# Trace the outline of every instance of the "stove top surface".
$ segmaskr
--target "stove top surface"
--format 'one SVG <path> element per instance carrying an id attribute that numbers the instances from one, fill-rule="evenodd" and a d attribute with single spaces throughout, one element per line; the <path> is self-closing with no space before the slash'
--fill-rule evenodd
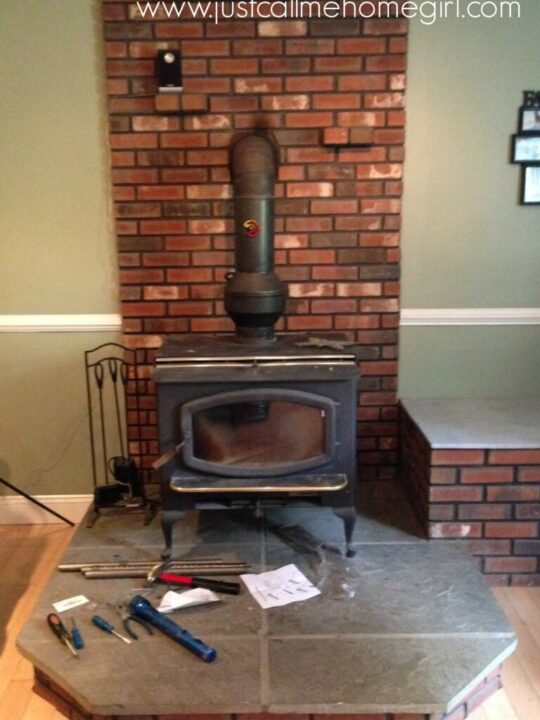
<path id="1" fill-rule="evenodd" d="M 156 359 L 157 365 L 178 362 L 209 360 L 246 360 L 250 359 L 287 360 L 295 359 L 311 360 L 356 361 L 355 344 L 347 342 L 346 336 L 337 334 L 321 336 L 295 335 L 278 335 L 273 343 L 257 344 L 240 340 L 234 335 L 213 335 L 191 334 L 169 336 L 161 347 Z"/>

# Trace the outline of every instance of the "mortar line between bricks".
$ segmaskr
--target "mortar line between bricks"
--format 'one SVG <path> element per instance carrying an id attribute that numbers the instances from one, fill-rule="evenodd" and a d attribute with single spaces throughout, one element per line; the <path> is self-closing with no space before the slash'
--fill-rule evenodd
<path id="1" fill-rule="evenodd" d="M 519 473 L 518 466 L 516 463 L 513 467 L 512 478 L 512 486 L 519 486 Z M 516 501 L 510 503 L 510 520 L 514 522 L 516 519 Z M 512 558 L 514 555 L 514 551 L 515 545 L 514 543 L 511 544 L 512 554 Z"/>

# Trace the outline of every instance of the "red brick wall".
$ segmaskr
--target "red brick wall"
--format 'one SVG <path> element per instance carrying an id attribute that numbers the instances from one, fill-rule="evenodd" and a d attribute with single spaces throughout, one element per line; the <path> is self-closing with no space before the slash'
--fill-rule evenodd
<path id="1" fill-rule="evenodd" d="M 384 478 L 394 476 L 397 440 L 396 378 L 399 292 L 399 237 L 401 205 L 407 24 L 404 20 L 325 20 L 200 22 L 141 19 L 133 2 L 103 2 L 106 45 L 112 172 L 116 210 L 122 308 L 126 343 L 146 350 L 148 363 L 165 333 L 230 332 L 233 327 L 223 310 L 223 277 L 233 263 L 233 229 L 228 150 L 234 134 L 255 127 L 273 128 L 281 149 L 281 165 L 276 192 L 276 262 L 279 276 L 290 285 L 287 315 L 278 325 L 278 331 L 321 333 L 338 330 L 360 344 L 362 380 L 359 407 L 359 446 L 363 478 Z M 167 116 L 155 113 L 154 56 L 163 48 L 179 48 L 183 56 L 184 91 L 208 94 L 208 114 Z M 373 146 L 337 149 L 321 145 L 324 127 L 371 127 L 375 130 Z M 150 385 L 146 389 L 144 425 L 145 452 L 156 453 L 153 395 Z"/>

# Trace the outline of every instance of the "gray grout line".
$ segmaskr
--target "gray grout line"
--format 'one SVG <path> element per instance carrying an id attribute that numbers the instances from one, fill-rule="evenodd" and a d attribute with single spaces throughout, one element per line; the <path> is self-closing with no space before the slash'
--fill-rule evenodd
<path id="1" fill-rule="evenodd" d="M 269 632 L 268 615 L 261 607 L 260 650 L 260 692 L 261 694 L 260 701 L 264 713 L 270 702 L 270 669 L 269 646 Z M 265 528 L 263 528 L 260 547 L 261 553 L 261 565 L 263 572 L 266 570 L 266 543 L 267 537 Z"/>
<path id="2" fill-rule="evenodd" d="M 270 665 L 269 648 L 268 627 L 267 616 L 263 613 L 261 624 L 260 653 L 260 691 L 261 695 L 260 700 L 264 712 L 270 701 Z"/>
<path id="3" fill-rule="evenodd" d="M 319 640 L 338 639 L 342 640 L 375 639 L 415 639 L 419 640 L 426 639 L 430 640 L 453 639 L 515 639 L 515 634 L 511 632 L 482 631 L 480 632 L 418 633 L 352 633 L 306 634 L 300 635 L 290 634 L 278 634 L 270 636 L 269 640 Z"/>

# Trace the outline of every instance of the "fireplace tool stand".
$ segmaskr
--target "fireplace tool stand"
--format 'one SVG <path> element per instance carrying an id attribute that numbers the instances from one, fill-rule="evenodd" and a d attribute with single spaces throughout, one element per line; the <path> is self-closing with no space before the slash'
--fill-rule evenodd
<path id="1" fill-rule="evenodd" d="M 89 428 L 94 496 L 92 508 L 87 519 L 87 527 L 92 527 L 104 508 L 140 509 L 144 510 L 144 525 L 148 524 L 156 512 L 157 504 L 146 497 L 145 486 L 146 473 L 142 467 L 142 450 L 139 365 L 137 351 L 115 343 L 107 343 L 84 352 L 89 424 Z"/>

